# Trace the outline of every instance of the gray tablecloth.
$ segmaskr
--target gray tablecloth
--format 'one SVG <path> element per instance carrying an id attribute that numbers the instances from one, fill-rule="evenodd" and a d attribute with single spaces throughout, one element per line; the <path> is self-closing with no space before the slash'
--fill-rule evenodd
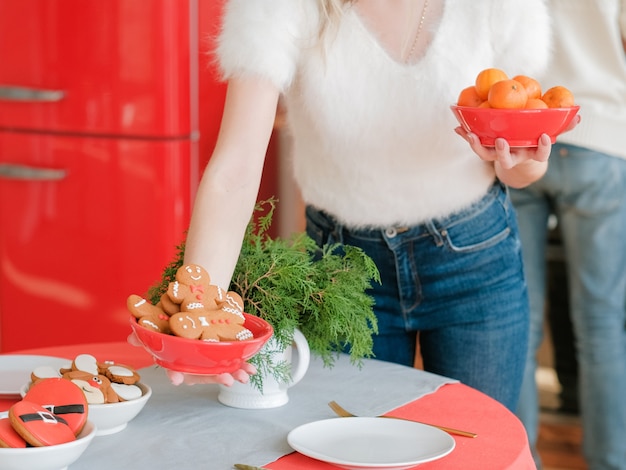
<path id="1" fill-rule="evenodd" d="M 289 390 L 290 402 L 279 408 L 256 410 L 230 408 L 217 401 L 218 385 L 173 386 L 168 380 L 162 368 L 152 367 L 140 370 L 142 381 L 153 387 L 153 395 L 139 415 L 122 432 L 107 436 L 97 436 L 79 460 L 71 466 L 70 470 L 152 469 L 157 470 L 230 470 L 235 462 L 261 466 L 293 451 L 286 442 L 289 431 L 304 423 L 334 417 L 327 403 L 333 399 L 357 414 L 368 415 L 382 414 L 435 391 L 441 386 L 453 380 L 411 368 L 374 360 L 366 360 L 362 369 L 352 366 L 343 354 L 333 368 L 324 368 L 319 360 L 313 359 L 305 378 Z"/>

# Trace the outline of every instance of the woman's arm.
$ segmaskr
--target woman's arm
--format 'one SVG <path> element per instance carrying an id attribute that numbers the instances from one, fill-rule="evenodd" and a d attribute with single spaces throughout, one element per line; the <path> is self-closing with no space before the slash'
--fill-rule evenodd
<path id="1" fill-rule="evenodd" d="M 266 152 L 271 135 L 279 96 L 279 90 L 268 81 L 257 78 L 237 78 L 229 81 L 224 111 L 216 146 L 202 177 L 196 196 L 186 242 L 184 262 L 202 265 L 210 274 L 212 283 L 227 290 L 239 255 L 245 230 L 253 211 L 258 194 Z"/>

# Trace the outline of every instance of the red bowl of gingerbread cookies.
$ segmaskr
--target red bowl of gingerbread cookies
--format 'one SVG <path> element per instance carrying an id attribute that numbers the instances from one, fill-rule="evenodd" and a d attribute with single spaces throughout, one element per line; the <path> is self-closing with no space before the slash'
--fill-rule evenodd
<path id="1" fill-rule="evenodd" d="M 258 352 L 273 334 L 273 327 L 260 317 L 244 313 L 243 299 L 237 293 L 230 291 L 226 292 L 211 283 L 209 274 L 200 265 L 190 264 L 179 267 L 173 280 L 155 305 L 138 295 L 128 296 L 127 307 L 131 313 L 130 324 L 137 339 L 154 358 L 157 364 L 167 369 L 191 374 L 206 375 L 236 372 L 250 358 Z"/>
<path id="2" fill-rule="evenodd" d="M 190 339 L 160 332 L 146 328 L 140 325 L 135 317 L 131 317 L 130 324 L 137 338 L 143 346 L 154 358 L 156 363 L 166 369 L 194 374 L 205 375 L 227 373 L 231 373 L 240 369 L 244 362 L 256 354 L 274 333 L 271 325 L 261 318 L 243 313 L 245 320 L 243 324 L 253 335 L 247 339 L 232 341 L 208 341 L 196 339 Z"/>

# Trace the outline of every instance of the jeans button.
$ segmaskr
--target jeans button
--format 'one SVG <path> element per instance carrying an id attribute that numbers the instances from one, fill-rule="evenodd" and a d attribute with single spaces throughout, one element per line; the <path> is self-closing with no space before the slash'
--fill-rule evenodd
<path id="1" fill-rule="evenodd" d="M 396 236 L 397 235 L 397 231 L 394 227 L 390 227 L 385 230 L 385 234 L 389 237 L 392 238 Z"/>

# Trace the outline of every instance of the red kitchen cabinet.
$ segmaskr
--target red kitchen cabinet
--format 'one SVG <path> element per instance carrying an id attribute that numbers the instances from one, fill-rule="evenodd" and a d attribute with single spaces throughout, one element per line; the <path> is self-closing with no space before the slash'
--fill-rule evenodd
<path id="1" fill-rule="evenodd" d="M 215 143 L 225 92 L 206 53 L 219 25 L 222 0 L 0 0 L 0 352 L 50 345 L 124 339 L 130 332 L 125 300 L 130 293 L 143 294 L 157 279 L 183 239 L 199 174 Z M 262 194 L 274 193 L 265 184 Z"/>
<path id="2" fill-rule="evenodd" d="M 189 160 L 190 142 L 57 136 L 38 134 L 0 132 L 0 154 L 16 157 L 20 165 L 12 164 L 14 178 L 4 178 L 0 183 L 0 256 L 3 350 L 125 337 L 129 332 L 125 299 L 131 292 L 142 293 L 155 280 L 185 229 L 187 214 L 190 171 Z"/>

